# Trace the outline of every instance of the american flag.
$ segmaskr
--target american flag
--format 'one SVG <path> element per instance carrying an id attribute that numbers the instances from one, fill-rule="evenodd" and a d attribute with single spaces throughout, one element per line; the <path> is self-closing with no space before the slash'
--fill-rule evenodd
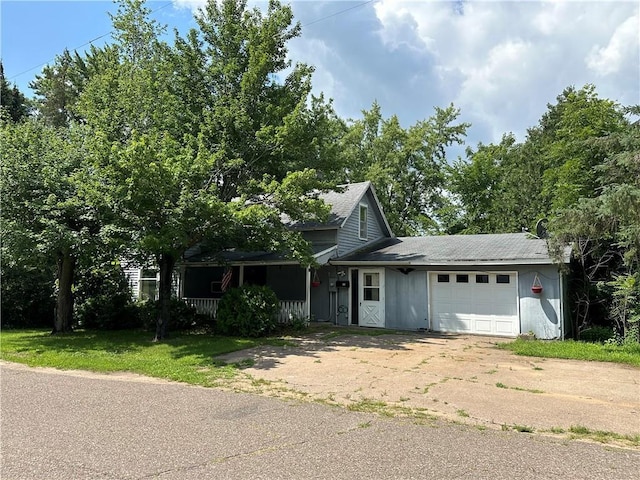
<path id="1" fill-rule="evenodd" d="M 224 273 L 222 278 L 221 285 L 221 291 L 224 292 L 227 290 L 231 283 L 232 277 L 232 268 L 227 268 Z"/>

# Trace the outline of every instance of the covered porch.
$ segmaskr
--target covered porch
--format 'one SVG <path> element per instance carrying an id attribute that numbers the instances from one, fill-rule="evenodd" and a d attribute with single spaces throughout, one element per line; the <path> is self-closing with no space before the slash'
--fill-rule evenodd
<path id="1" fill-rule="evenodd" d="M 308 308 L 309 303 L 305 301 L 287 300 L 280 300 L 280 309 L 278 317 L 278 322 L 284 323 L 295 318 L 309 318 Z M 220 299 L 216 298 L 194 298 L 186 297 L 182 299 L 186 304 L 195 308 L 198 313 L 206 315 L 214 319 L 216 318 L 218 306 Z"/>

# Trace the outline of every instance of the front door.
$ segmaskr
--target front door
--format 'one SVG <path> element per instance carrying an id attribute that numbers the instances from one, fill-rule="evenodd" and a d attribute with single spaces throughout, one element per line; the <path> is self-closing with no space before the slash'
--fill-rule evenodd
<path id="1" fill-rule="evenodd" d="M 362 326 L 384 328 L 385 324 L 385 309 L 384 286 L 384 269 L 360 269 L 359 274 L 359 325 Z"/>

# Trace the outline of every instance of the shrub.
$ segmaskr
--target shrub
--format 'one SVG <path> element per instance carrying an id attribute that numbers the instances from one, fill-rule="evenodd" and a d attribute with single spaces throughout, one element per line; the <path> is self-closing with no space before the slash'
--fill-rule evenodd
<path id="1" fill-rule="evenodd" d="M 2 328 L 19 328 L 52 327 L 54 318 L 55 300 L 53 289 L 55 270 L 53 266 L 44 263 L 39 266 L 31 266 L 7 262 L 3 257 L 0 274 L 0 294 L 1 302 L 0 315 Z"/>
<path id="2" fill-rule="evenodd" d="M 595 325 L 579 333 L 579 339 L 580 341 L 596 343 L 601 343 L 605 342 L 614 337 L 614 333 L 613 328 Z"/>
<path id="3" fill-rule="evenodd" d="M 300 316 L 295 314 L 290 316 L 287 320 L 279 324 L 279 329 L 286 332 L 287 331 L 298 332 L 305 331 L 309 325 L 309 321 L 307 317 Z"/>
<path id="4" fill-rule="evenodd" d="M 244 286 L 227 291 L 220 301 L 217 312 L 216 329 L 221 333 L 227 335 L 235 335 L 245 337 L 254 337 L 265 336 L 275 331 L 278 327 L 277 318 L 279 310 L 279 302 L 277 297 L 271 289 L 265 286 L 245 285 Z"/>
<path id="5" fill-rule="evenodd" d="M 132 301 L 128 283 L 123 271 L 117 263 L 103 262 L 89 268 L 79 269 L 77 282 L 74 293 L 75 300 L 74 311 L 74 316 L 79 326 L 86 328 L 109 330 L 139 328 L 141 324 L 132 305 Z"/>
<path id="6" fill-rule="evenodd" d="M 198 314 L 196 308 L 188 305 L 184 301 L 174 298 L 170 299 L 170 319 L 168 328 L 174 330 L 182 330 L 207 329 L 212 328 L 212 321 L 208 316 L 204 315 Z M 160 310 L 160 301 L 142 300 L 135 303 L 136 316 L 141 326 L 148 330 L 155 330 L 157 318 Z"/>

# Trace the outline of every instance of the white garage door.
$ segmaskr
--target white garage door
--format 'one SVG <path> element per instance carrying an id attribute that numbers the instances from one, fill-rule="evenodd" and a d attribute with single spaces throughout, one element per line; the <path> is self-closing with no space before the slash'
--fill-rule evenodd
<path id="1" fill-rule="evenodd" d="M 434 331 L 482 334 L 502 336 L 515 336 L 519 333 L 519 323 L 518 319 L 516 273 L 512 272 L 482 273 L 474 272 L 430 272 L 430 306 L 431 326 Z"/>

